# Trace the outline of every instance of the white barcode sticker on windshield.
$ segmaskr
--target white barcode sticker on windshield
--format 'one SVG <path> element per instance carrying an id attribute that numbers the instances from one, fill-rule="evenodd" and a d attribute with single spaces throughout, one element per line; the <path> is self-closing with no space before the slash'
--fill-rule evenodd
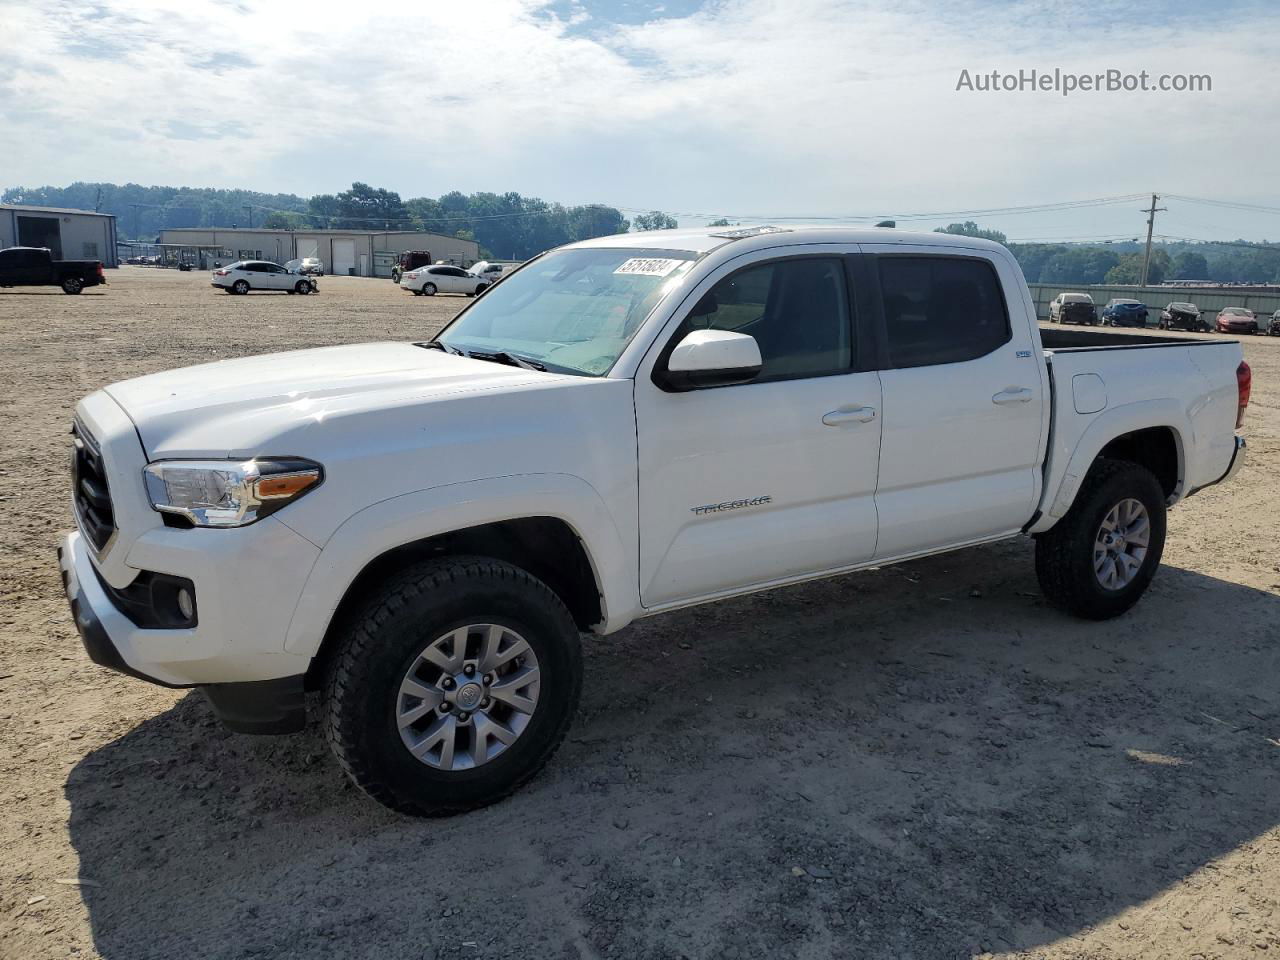
<path id="1" fill-rule="evenodd" d="M 686 261 L 679 259 L 651 258 L 630 258 L 615 269 L 614 274 L 626 274 L 665 277 Z"/>

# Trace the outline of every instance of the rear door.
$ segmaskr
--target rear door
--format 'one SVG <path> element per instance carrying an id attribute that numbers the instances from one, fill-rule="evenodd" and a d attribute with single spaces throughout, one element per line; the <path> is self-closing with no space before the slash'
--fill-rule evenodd
<path id="1" fill-rule="evenodd" d="M 1007 303 L 1004 291 L 1025 291 L 1020 274 L 1005 258 L 975 250 L 969 255 L 938 247 L 868 244 L 863 249 L 875 254 L 872 271 L 875 288 L 872 306 L 880 326 L 882 349 L 883 428 L 876 499 L 880 525 L 876 557 L 886 559 L 1016 532 L 1030 519 L 1037 505 L 1048 412 L 1044 364 L 1037 356 L 1031 329 L 1031 304 L 1025 296 Z"/>

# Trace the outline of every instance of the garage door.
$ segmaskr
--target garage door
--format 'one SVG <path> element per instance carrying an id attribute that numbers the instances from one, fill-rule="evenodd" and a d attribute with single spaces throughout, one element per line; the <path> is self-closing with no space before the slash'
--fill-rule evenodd
<path id="1" fill-rule="evenodd" d="M 45 247 L 50 249 L 53 259 L 63 259 L 59 220 L 55 217 L 41 217 L 17 216 L 18 246 Z"/>
<path id="2" fill-rule="evenodd" d="M 331 272 L 338 275 L 346 275 L 354 271 L 355 263 L 355 240 L 348 240 L 334 239 L 332 243 L 333 257 Z"/>
<path id="3" fill-rule="evenodd" d="M 297 240 L 297 256 L 299 259 L 310 258 L 319 258 L 319 241 L 314 238 L 306 238 Z"/>

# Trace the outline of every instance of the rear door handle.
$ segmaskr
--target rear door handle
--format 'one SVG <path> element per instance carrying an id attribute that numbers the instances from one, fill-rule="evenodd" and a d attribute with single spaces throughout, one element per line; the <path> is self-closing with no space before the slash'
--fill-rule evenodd
<path id="1" fill-rule="evenodd" d="M 865 423 L 874 420 L 877 416 L 876 408 L 869 406 L 846 406 L 825 414 L 822 418 L 823 424 L 830 426 L 838 426 L 853 423 Z"/>
<path id="2" fill-rule="evenodd" d="M 1032 399 L 1033 393 L 1031 389 L 1023 387 L 1011 387 L 996 393 L 992 398 L 993 403 L 999 405 L 1005 405 L 1015 403 L 1024 403 L 1028 402 Z"/>

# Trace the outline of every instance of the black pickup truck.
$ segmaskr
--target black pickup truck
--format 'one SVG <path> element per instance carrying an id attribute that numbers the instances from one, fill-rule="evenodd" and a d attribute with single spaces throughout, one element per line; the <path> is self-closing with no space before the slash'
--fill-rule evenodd
<path id="1" fill-rule="evenodd" d="M 106 284 L 102 262 L 94 260 L 54 260 L 49 248 L 27 247 L 13 247 L 0 250 L 0 287 L 29 286 L 60 286 L 66 294 L 80 294 L 85 287 Z"/>

